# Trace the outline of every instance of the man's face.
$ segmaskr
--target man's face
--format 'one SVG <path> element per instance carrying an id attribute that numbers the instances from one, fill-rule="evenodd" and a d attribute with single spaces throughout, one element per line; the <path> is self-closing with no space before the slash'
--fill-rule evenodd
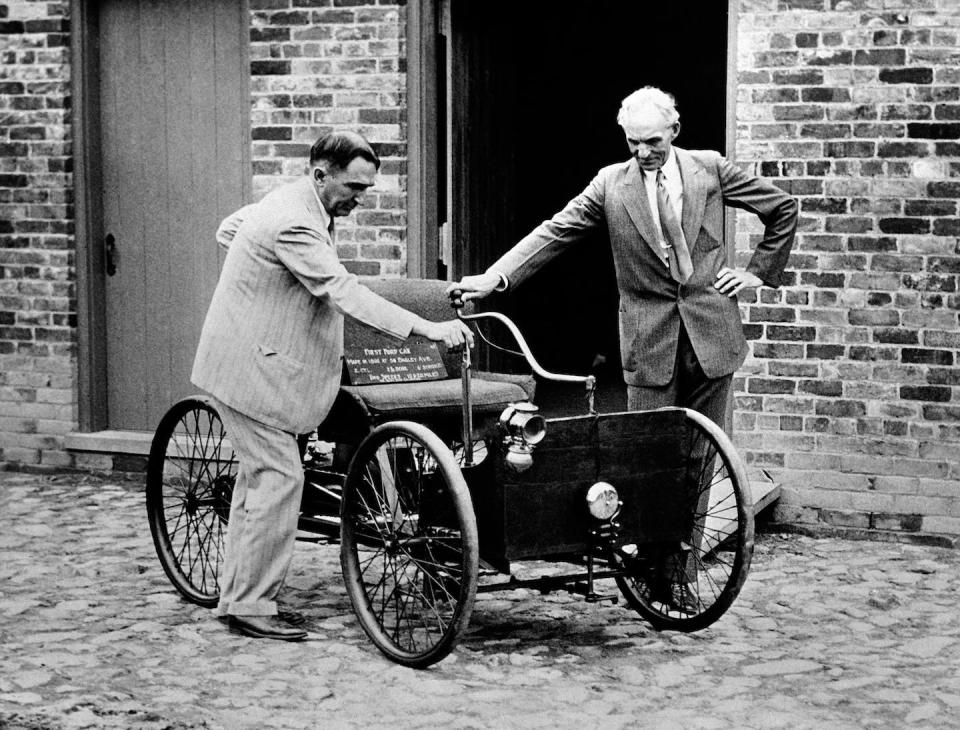
<path id="1" fill-rule="evenodd" d="M 654 109 L 635 113 L 623 126 L 629 150 L 644 170 L 653 171 L 661 168 L 669 155 L 673 141 L 679 133 L 679 121 L 669 124 L 658 111 Z"/>
<path id="2" fill-rule="evenodd" d="M 314 181 L 318 188 L 318 195 L 325 209 L 330 216 L 346 216 L 356 207 L 362 203 L 367 190 L 374 185 L 377 169 L 373 163 L 357 156 L 342 170 L 322 164 L 313 170 Z"/>

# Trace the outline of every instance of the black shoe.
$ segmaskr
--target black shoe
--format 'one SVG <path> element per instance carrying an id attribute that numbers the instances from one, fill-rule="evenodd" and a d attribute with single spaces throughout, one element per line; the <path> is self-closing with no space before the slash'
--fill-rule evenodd
<path id="1" fill-rule="evenodd" d="M 664 578 L 653 582 L 650 587 L 650 600 L 661 604 L 668 610 L 690 616 L 696 615 L 700 610 L 699 602 L 696 594 L 687 583 L 674 583 Z"/>
<path id="2" fill-rule="evenodd" d="M 294 626 L 302 626 L 307 620 L 305 615 L 297 611 L 290 609 L 281 609 L 278 609 L 277 618 L 289 625 Z"/>
<path id="3" fill-rule="evenodd" d="M 300 641 L 307 637 L 307 631 L 292 626 L 275 616 L 236 616 L 232 615 L 228 618 L 231 630 L 250 637 L 289 641 Z"/>

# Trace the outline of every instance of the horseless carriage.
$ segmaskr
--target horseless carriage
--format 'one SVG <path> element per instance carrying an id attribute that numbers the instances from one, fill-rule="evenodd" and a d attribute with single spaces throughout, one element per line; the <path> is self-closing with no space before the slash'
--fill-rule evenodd
<path id="1" fill-rule="evenodd" d="M 313 438 L 301 438 L 305 481 L 297 537 L 316 542 L 340 541 L 341 570 L 356 616 L 373 643 L 390 659 L 407 666 L 426 667 L 447 656 L 467 628 L 477 593 L 525 587 L 581 593 L 588 601 L 618 600 L 608 579 L 612 579 L 627 603 L 656 628 L 691 632 L 712 624 L 732 605 L 746 577 L 753 551 L 753 510 L 744 465 L 722 430 L 700 414 L 683 408 L 602 414 L 594 412 L 594 377 L 550 374 L 538 364 L 514 322 L 497 312 L 475 312 L 458 302 L 457 314 L 478 332 L 477 347 L 495 347 L 489 335 L 494 326 L 510 335 L 536 376 L 586 391 L 583 415 L 545 419 L 534 405 L 535 377 L 476 371 L 471 350 L 439 351 L 443 377 L 381 376 L 379 382 L 343 383 L 332 410 Z M 215 607 L 237 461 L 212 401 L 197 395 L 177 402 L 159 422 L 148 461 L 146 501 L 152 535 L 163 570 L 183 597 L 199 605 Z M 400 305 L 433 320 L 449 318 L 443 282 L 420 280 L 371 281 L 370 288 Z M 358 341 L 375 353 L 376 334 L 348 320 L 345 332 L 347 360 Z M 550 569 L 523 581 L 511 575 L 511 561 L 547 561 Z M 319 459 L 316 443 L 334 444 L 330 457 Z"/>

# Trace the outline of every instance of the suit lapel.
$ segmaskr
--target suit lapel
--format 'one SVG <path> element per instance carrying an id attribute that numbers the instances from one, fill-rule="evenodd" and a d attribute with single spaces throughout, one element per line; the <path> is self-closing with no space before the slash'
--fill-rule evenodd
<path id="1" fill-rule="evenodd" d="M 680 171 L 683 189 L 683 210 L 681 223 L 688 249 L 692 252 L 696 242 L 703 218 L 706 195 L 707 183 L 702 166 L 685 150 L 674 147 L 677 160 Z"/>
<path id="2" fill-rule="evenodd" d="M 632 159 L 622 183 L 623 189 L 620 198 L 631 219 L 641 236 L 659 261 L 663 257 L 659 246 L 657 228 L 653 219 L 643 178 L 636 160 Z"/>

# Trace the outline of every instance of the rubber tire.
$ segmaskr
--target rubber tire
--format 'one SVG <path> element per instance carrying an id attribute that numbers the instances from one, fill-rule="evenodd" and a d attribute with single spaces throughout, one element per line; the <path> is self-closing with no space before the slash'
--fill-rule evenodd
<path id="1" fill-rule="evenodd" d="M 225 430 L 219 415 L 208 398 L 190 397 L 175 403 L 162 418 L 153 438 L 147 467 L 146 486 L 146 508 L 153 541 L 160 562 L 171 583 L 184 598 L 201 606 L 214 607 L 219 601 L 219 578 L 224 556 L 224 541 L 237 465 L 232 449 L 225 450 Z"/>
<path id="2" fill-rule="evenodd" d="M 341 564 L 346 587 L 358 619 L 370 639 L 385 656 L 402 665 L 421 669 L 440 661 L 451 652 L 467 627 L 475 600 L 478 576 L 478 541 L 475 517 L 467 485 L 451 451 L 431 430 L 417 423 L 396 420 L 377 427 L 360 444 L 352 460 L 345 480 L 341 510 Z M 396 516 L 388 517 L 388 497 L 379 497 L 372 508 L 363 495 L 373 496 L 385 460 L 392 470 L 393 483 L 403 485 L 394 492 L 403 517 L 398 526 Z M 404 472 L 398 465 L 402 450 L 393 450 L 393 461 L 376 456 L 383 445 L 399 439 L 404 449 L 423 451 L 423 457 Z M 424 614 L 440 624 L 432 630 L 423 621 L 423 641 L 413 636 L 414 630 L 421 631 L 404 612 L 421 607 L 426 609 Z M 425 525 L 432 504 L 434 512 L 443 509 L 449 524 Z M 368 568 L 382 562 L 383 572 L 371 571 L 374 578 L 365 577 L 363 561 Z M 422 501 L 426 486 L 438 496 Z M 445 551 L 456 560 L 443 561 L 439 556 Z M 415 476 L 410 485 L 403 478 L 405 474 Z M 392 577 L 394 587 L 388 591 L 387 580 Z M 446 594 L 431 603 L 440 590 Z M 459 582 L 451 576 L 459 569 Z M 442 564 L 442 576 L 434 567 Z M 409 628 L 410 636 L 399 636 Z M 422 469 L 428 463 L 432 471 Z"/>
<path id="3" fill-rule="evenodd" d="M 675 610 L 664 610 L 664 604 L 651 600 L 649 584 L 638 570 L 630 577 L 618 577 L 616 581 L 628 604 L 656 628 L 686 632 L 703 629 L 718 620 L 732 604 L 739 593 L 748 573 L 752 557 L 754 541 L 754 522 L 752 496 L 743 462 L 727 436 L 717 425 L 698 412 L 688 409 L 683 409 L 691 431 L 691 439 L 697 438 L 714 452 L 719 464 L 714 465 L 712 483 L 716 483 L 718 474 L 728 476 L 736 513 L 736 522 L 731 535 L 722 541 L 731 556 L 728 574 L 723 577 L 722 584 L 704 581 L 709 591 L 701 594 L 699 576 L 707 577 L 703 562 L 698 558 L 690 558 L 698 579 L 693 590 L 687 593 L 696 609 L 691 616 Z M 616 565 L 629 568 L 629 563 L 615 550 L 611 561 Z M 725 497 L 722 510 L 717 509 L 715 514 L 732 512 L 733 507 Z M 695 519 L 695 523 L 703 525 L 702 534 L 711 534 L 706 527 L 706 522 Z"/>

